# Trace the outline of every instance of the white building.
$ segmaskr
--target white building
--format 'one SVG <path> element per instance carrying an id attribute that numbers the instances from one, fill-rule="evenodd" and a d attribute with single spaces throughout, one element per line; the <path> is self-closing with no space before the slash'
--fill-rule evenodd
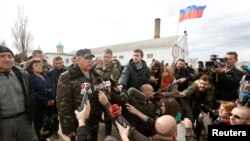
<path id="1" fill-rule="evenodd" d="M 118 59 L 121 63 L 123 65 L 127 64 L 129 61 L 133 56 L 133 50 L 136 49 L 140 49 L 144 52 L 144 56 L 143 58 L 146 62 L 148 66 L 149 66 L 152 60 L 152 59 L 156 59 L 160 61 L 164 60 L 164 63 L 167 63 L 172 64 L 175 59 L 181 58 L 186 60 L 187 61 L 189 60 L 188 53 L 187 39 L 187 35 L 185 31 L 184 34 L 180 36 L 176 36 L 160 38 L 160 19 L 158 18 L 159 19 L 155 19 L 155 32 L 154 39 L 139 41 L 133 42 L 114 45 L 99 47 L 95 48 L 91 48 L 92 52 L 95 56 L 101 56 L 103 51 L 106 49 L 111 49 L 113 52 L 113 58 L 114 58 Z M 177 47 L 174 53 L 177 56 L 174 60 L 172 50 L 175 45 Z M 76 51 L 73 51 L 72 54 L 76 54 Z"/>
<path id="2" fill-rule="evenodd" d="M 143 58 L 146 62 L 149 65 L 153 59 L 160 60 L 158 61 L 164 60 L 164 63 L 169 63 L 169 64 L 173 63 L 174 59 L 172 54 L 172 50 L 176 43 L 176 36 L 172 36 L 174 37 L 157 38 L 149 40 L 140 41 L 134 42 L 115 45 L 100 47 L 91 49 L 93 54 L 96 56 L 101 56 L 103 50 L 107 49 L 111 49 L 113 52 L 113 58 L 115 58 L 119 60 L 123 65 L 127 64 L 129 60 L 133 57 L 133 50 L 136 49 L 140 49 L 144 52 L 144 56 Z M 178 54 L 177 58 L 182 58 L 186 60 L 188 59 L 188 53 L 186 49 L 187 49 L 186 38 L 186 34 L 182 36 L 179 36 L 179 39 L 177 40 L 178 50 L 177 52 Z"/>
<path id="3" fill-rule="evenodd" d="M 92 52 L 95 56 L 101 56 L 103 51 L 106 49 L 111 49 L 113 52 L 113 58 L 114 58 L 118 59 L 121 63 L 123 65 L 127 64 L 129 60 L 133 57 L 133 50 L 136 49 L 140 49 L 144 52 L 144 56 L 143 58 L 146 62 L 148 66 L 149 66 L 153 58 L 154 59 L 161 61 L 163 60 L 165 64 L 166 63 L 172 64 L 175 60 L 181 58 L 186 60 L 187 61 L 189 60 L 188 53 L 187 39 L 187 35 L 185 31 L 184 34 L 180 36 L 176 36 L 160 38 L 160 19 L 158 18 L 159 19 L 155 19 L 155 32 L 154 39 L 133 42 L 114 45 L 99 47 L 95 48 L 91 48 Z M 59 55 L 63 58 L 65 66 L 69 66 L 71 63 L 71 57 L 75 56 L 76 51 L 73 51 L 69 54 L 63 53 L 63 46 L 60 42 L 57 46 L 57 53 L 45 53 L 46 59 L 47 60 L 49 64 L 53 64 L 53 59 L 54 57 Z M 172 49 L 175 47 L 175 50 Z M 175 56 L 175 58 L 172 57 Z"/>

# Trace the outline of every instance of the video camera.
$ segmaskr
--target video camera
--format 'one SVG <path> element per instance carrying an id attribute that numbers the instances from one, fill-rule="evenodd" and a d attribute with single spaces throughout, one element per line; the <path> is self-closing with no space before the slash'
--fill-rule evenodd
<path id="1" fill-rule="evenodd" d="M 205 63 L 205 67 L 206 69 L 217 68 L 220 66 L 222 68 L 226 66 L 226 64 L 227 58 L 219 58 L 218 55 L 212 54 L 214 55 L 210 55 L 210 61 L 206 61 Z"/>
<path id="2" fill-rule="evenodd" d="M 205 113 L 209 113 L 210 117 L 211 119 L 212 117 L 212 121 L 213 121 L 218 118 L 218 113 L 214 110 L 211 109 L 207 107 L 203 104 L 202 103 L 199 107 L 199 109 L 200 111 Z"/>

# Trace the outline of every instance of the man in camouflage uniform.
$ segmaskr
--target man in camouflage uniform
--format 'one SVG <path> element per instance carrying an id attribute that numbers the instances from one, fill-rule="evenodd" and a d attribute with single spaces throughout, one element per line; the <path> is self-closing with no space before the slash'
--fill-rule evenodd
<path id="1" fill-rule="evenodd" d="M 91 69 L 92 61 L 92 57 L 94 57 L 89 49 L 81 49 L 76 52 L 76 57 L 77 67 L 70 67 L 68 71 L 64 72 L 59 78 L 57 89 L 57 107 L 63 133 L 68 136 L 72 139 L 75 137 L 78 124 L 74 111 L 81 105 L 82 97 L 84 97 L 80 94 L 81 90 L 81 83 L 90 83 L 92 87 L 96 84 L 97 79 L 98 75 L 95 71 Z M 92 89 L 92 93 L 89 98 L 91 105 L 91 110 L 89 118 L 86 124 L 90 128 L 92 137 L 93 136 L 97 141 L 98 131 L 99 120 L 101 117 L 101 115 L 104 110 L 103 106 L 99 103 L 98 98 L 98 93 Z"/>
<path id="2" fill-rule="evenodd" d="M 114 80 L 114 81 L 116 84 L 117 85 L 119 77 L 120 77 L 120 73 L 118 69 L 113 65 L 112 60 L 112 50 L 108 49 L 106 49 L 103 51 L 103 55 L 102 57 L 103 63 L 98 65 L 95 69 L 96 71 L 100 76 L 109 80 L 110 79 Z M 112 123 L 108 116 L 106 111 L 104 111 L 104 115 L 105 129 L 105 136 L 111 135 L 112 127 Z"/>

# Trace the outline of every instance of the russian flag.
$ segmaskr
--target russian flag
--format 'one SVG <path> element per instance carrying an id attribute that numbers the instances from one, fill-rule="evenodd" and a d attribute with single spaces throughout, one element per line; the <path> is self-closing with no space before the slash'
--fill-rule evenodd
<path id="1" fill-rule="evenodd" d="M 201 18 L 204 10 L 206 8 L 206 4 L 205 6 L 199 6 L 191 5 L 193 6 L 189 6 L 185 9 L 181 9 L 180 12 L 179 22 L 180 22 L 186 19 L 199 18 Z"/>

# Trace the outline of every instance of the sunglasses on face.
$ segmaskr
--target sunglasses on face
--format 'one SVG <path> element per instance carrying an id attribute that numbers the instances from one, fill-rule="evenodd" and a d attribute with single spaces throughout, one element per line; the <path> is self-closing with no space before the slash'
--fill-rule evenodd
<path id="1" fill-rule="evenodd" d="M 231 113 L 230 114 L 230 118 L 231 116 L 237 119 L 247 119 L 249 118 L 245 118 L 241 117 L 238 115 Z"/>

